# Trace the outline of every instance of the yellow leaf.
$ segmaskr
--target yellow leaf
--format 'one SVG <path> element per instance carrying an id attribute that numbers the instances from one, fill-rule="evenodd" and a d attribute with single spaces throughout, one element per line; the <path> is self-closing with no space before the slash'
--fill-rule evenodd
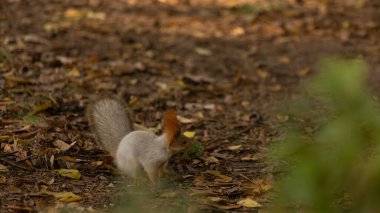
<path id="1" fill-rule="evenodd" d="M 65 12 L 64 16 L 67 18 L 71 18 L 75 19 L 80 18 L 83 14 L 82 12 L 76 9 L 70 8 L 69 10 L 68 8 Z"/>
<path id="2" fill-rule="evenodd" d="M 53 196 L 61 201 L 68 202 L 73 202 L 82 200 L 83 198 L 71 192 L 54 192 L 43 190 L 42 189 L 41 193 Z"/>
<path id="3" fill-rule="evenodd" d="M 196 133 L 193 131 L 186 131 L 182 134 L 186 137 L 189 138 L 193 138 L 194 137 Z"/>
<path id="4" fill-rule="evenodd" d="M 2 176 L 0 176 L 0 184 L 7 182 L 6 181 L 6 177 Z"/>
<path id="5" fill-rule="evenodd" d="M 86 17 L 90 19 L 95 19 L 100 20 L 102 21 L 106 19 L 106 14 L 102 12 L 95 12 L 89 11 L 88 13 L 87 11 Z"/>
<path id="6" fill-rule="evenodd" d="M 240 36 L 245 34 L 245 30 L 241 27 L 237 27 L 233 29 L 232 29 L 230 33 L 232 34 L 230 35 L 236 36 Z"/>
<path id="7" fill-rule="evenodd" d="M 69 71 L 68 76 L 73 77 L 79 77 L 80 75 L 80 71 L 75 67 L 73 68 Z"/>
<path id="8" fill-rule="evenodd" d="M 223 200 L 222 198 L 218 197 L 208 197 L 209 200 L 215 202 L 219 202 Z"/>
<path id="9" fill-rule="evenodd" d="M 238 201 L 237 204 L 245 207 L 250 208 L 261 207 L 261 204 L 260 204 L 256 201 L 249 198 L 246 198 L 246 199 Z"/>
<path id="10" fill-rule="evenodd" d="M 48 101 L 46 102 L 41 105 L 35 106 L 34 105 L 33 110 L 32 114 L 35 114 L 45 110 L 53 107 L 53 105 L 51 101 Z"/>
<path id="11" fill-rule="evenodd" d="M 62 169 L 58 170 L 58 172 L 61 176 L 68 177 L 74 179 L 80 179 L 81 175 L 78 170 L 72 169 Z"/>
<path id="12" fill-rule="evenodd" d="M 218 171 L 214 170 L 207 170 L 207 173 L 215 176 L 225 180 L 231 180 L 232 178 L 228 176 L 222 174 Z"/>
<path id="13" fill-rule="evenodd" d="M 278 114 L 277 116 L 276 114 L 276 119 L 280 122 L 282 123 L 288 121 L 289 117 L 288 115 L 284 115 Z"/>
<path id="14" fill-rule="evenodd" d="M 28 130 L 33 126 L 29 124 L 25 125 L 19 130 L 25 131 Z"/>

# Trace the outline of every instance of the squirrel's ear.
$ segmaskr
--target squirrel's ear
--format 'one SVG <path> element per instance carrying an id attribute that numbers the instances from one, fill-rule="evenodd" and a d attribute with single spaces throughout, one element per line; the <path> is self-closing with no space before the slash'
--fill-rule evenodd
<path id="1" fill-rule="evenodd" d="M 164 113 L 163 122 L 163 130 L 167 135 L 169 143 L 170 144 L 173 142 L 174 138 L 176 132 L 179 131 L 179 122 L 177 118 L 177 114 L 176 111 L 172 110 L 168 110 Z"/>

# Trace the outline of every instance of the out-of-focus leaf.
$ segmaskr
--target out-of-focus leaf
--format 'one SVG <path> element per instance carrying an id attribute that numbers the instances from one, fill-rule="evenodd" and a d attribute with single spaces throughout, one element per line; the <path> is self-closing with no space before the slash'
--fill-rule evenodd
<path id="1" fill-rule="evenodd" d="M 74 179 L 80 179 L 81 175 L 79 171 L 74 169 L 62 169 L 58 170 L 58 172 L 61 176 L 68 177 Z"/>
<path id="2" fill-rule="evenodd" d="M 227 148 L 232 151 L 240 149 L 242 145 L 231 145 L 233 146 L 228 146 Z"/>
<path id="3" fill-rule="evenodd" d="M 0 176 L 0 184 L 6 183 L 6 177 L 2 176 Z"/>
<path id="4" fill-rule="evenodd" d="M 214 170 L 207 170 L 207 173 L 222 179 L 227 180 L 231 180 L 232 178 L 228 176 L 222 174 L 218 171 Z"/>
<path id="5" fill-rule="evenodd" d="M 182 134 L 186 137 L 189 138 L 193 138 L 195 136 L 196 132 L 192 131 L 186 131 Z"/>
<path id="6" fill-rule="evenodd" d="M 8 172 L 9 170 L 7 167 L 1 164 L 0 165 L 0 172 Z"/>
<path id="7" fill-rule="evenodd" d="M 72 146 L 76 144 L 76 141 L 75 141 L 70 144 L 68 144 L 61 140 L 57 139 L 58 140 L 54 141 L 54 145 L 62 151 L 66 151 L 70 149 Z"/>
<path id="8" fill-rule="evenodd" d="M 207 56 L 213 55 L 212 54 L 212 52 L 208 49 L 203 48 L 199 47 L 197 47 L 196 49 L 195 47 L 195 52 L 200 55 Z"/>
<path id="9" fill-rule="evenodd" d="M 248 208 L 252 208 L 261 207 L 261 204 L 260 204 L 256 201 L 249 198 L 247 198 L 242 200 L 241 200 L 237 202 L 237 204 Z"/>
<path id="10" fill-rule="evenodd" d="M 42 190 L 41 193 L 53 196 L 57 199 L 64 202 L 74 202 L 82 200 L 83 198 L 71 192 L 53 192 L 45 190 Z"/>

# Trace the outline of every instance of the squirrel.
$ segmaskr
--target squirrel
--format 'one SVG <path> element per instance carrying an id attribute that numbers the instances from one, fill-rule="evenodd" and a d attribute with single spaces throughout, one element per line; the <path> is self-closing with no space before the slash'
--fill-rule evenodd
<path id="1" fill-rule="evenodd" d="M 95 134 L 97 143 L 100 146 L 112 156 L 119 170 L 124 174 L 133 178 L 135 183 L 139 184 L 141 176 L 142 169 L 144 170 L 153 184 L 156 184 L 159 178 L 167 171 L 166 168 L 170 157 L 174 154 L 183 151 L 190 146 L 190 142 L 182 134 L 176 111 L 172 110 L 165 111 L 163 118 L 163 127 L 162 134 L 158 136 L 152 132 L 148 131 L 134 129 L 132 114 L 127 108 L 124 103 L 114 98 L 103 98 L 96 101 L 87 108 L 87 116 L 89 121 L 90 127 Z"/>

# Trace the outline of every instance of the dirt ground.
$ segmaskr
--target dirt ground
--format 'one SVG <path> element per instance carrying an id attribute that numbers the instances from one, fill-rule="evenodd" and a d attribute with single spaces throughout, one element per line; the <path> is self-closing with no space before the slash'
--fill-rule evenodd
<path id="1" fill-rule="evenodd" d="M 175 188 L 157 190 L 144 204 L 150 203 L 152 208 L 177 208 L 173 199 L 183 192 L 189 202 L 179 203 L 184 211 L 193 212 L 197 210 L 249 212 L 259 210 L 238 202 L 250 198 L 265 207 L 271 202 L 277 170 L 264 159 L 268 145 L 280 134 L 277 124 L 287 120 L 288 116 L 275 113 L 272 109 L 297 94 L 300 83 L 317 71 L 319 59 L 327 56 L 360 57 L 368 62 L 371 73 L 370 86 L 379 95 L 380 51 L 380 3 L 375 0 L 349 1 L 302 1 L 206 0 L 202 1 L 178 0 L 112 0 L 47 1 L 0 0 L 0 202 L 1 212 L 19 212 L 54 211 L 65 208 L 57 199 L 79 211 L 103 211 L 117 207 L 119 201 L 130 188 L 119 187 L 129 181 L 117 174 L 109 157 L 96 146 L 85 116 L 85 109 L 88 103 L 100 95 L 115 95 L 129 103 L 139 125 L 157 130 L 164 110 L 172 107 L 179 112 L 185 130 L 196 132 L 194 139 L 206 148 L 201 156 L 190 158 L 179 154 L 171 160 L 170 168 L 176 174 L 166 180 Z M 77 169 L 81 175 L 80 179 L 66 178 L 57 172 L 61 169 Z M 58 192 L 71 192 L 76 195 L 59 197 Z"/>

